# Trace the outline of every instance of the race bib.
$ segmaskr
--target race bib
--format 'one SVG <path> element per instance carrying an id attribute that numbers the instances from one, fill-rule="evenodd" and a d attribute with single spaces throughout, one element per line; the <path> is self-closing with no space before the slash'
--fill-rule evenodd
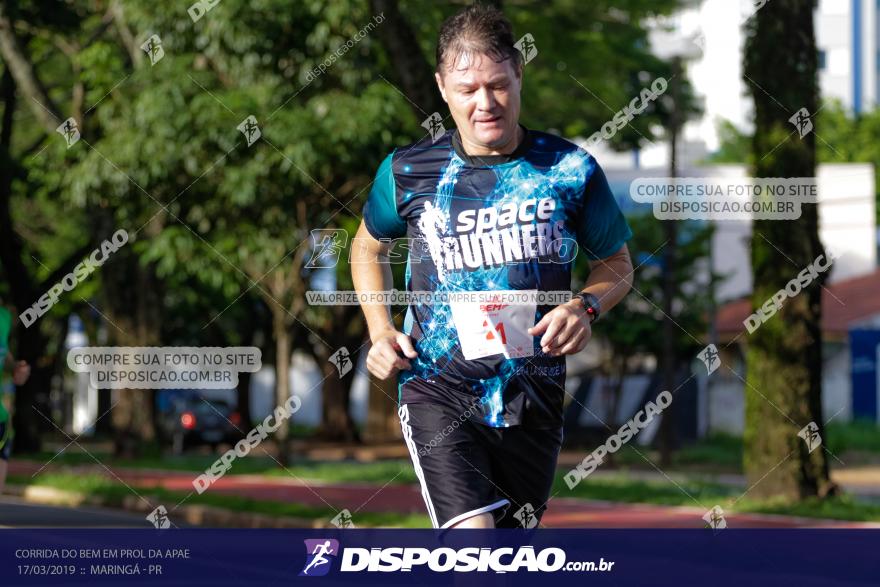
<path id="1" fill-rule="evenodd" d="M 537 290 L 493 290 L 495 291 L 472 292 L 477 299 L 471 300 L 462 300 L 450 299 L 451 312 L 464 358 L 470 360 L 501 354 L 508 358 L 517 358 L 534 356 L 533 337 L 526 331 L 535 324 L 536 301 Z"/>

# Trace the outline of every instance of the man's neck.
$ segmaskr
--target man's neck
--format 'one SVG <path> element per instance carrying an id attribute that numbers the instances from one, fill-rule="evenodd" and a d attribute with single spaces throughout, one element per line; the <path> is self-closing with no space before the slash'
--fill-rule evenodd
<path id="1" fill-rule="evenodd" d="M 493 149 L 476 143 L 471 142 L 459 132 L 462 147 L 467 155 L 474 157 L 509 155 L 515 151 L 524 138 L 524 132 L 521 126 L 517 124 L 514 136 L 505 145 Z"/>

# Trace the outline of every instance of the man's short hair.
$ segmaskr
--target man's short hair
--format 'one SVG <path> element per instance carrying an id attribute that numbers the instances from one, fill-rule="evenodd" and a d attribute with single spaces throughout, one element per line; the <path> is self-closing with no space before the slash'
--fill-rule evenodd
<path id="1" fill-rule="evenodd" d="M 514 37 L 511 23 L 497 7 L 477 3 L 467 7 L 445 20 L 440 29 L 436 52 L 437 72 L 442 74 L 441 70 L 444 64 L 451 68 L 461 54 L 478 55 L 487 55 L 498 63 L 511 58 L 515 69 L 521 64 L 521 54 L 514 45 Z"/>

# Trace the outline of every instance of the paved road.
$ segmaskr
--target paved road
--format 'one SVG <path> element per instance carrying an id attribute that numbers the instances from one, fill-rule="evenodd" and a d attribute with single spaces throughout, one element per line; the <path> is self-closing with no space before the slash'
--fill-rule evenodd
<path id="1" fill-rule="evenodd" d="M 152 527 L 143 515 L 110 509 L 90 507 L 81 507 L 73 508 L 38 505 L 29 503 L 17 498 L 5 495 L 0 497 L 0 528 L 73 527 L 81 528 L 88 527 L 106 527 L 141 528 Z"/>

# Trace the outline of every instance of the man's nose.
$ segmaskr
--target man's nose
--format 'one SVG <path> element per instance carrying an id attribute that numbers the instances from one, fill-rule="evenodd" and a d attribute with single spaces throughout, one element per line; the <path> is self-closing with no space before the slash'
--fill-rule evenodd
<path id="1" fill-rule="evenodd" d="M 495 100 L 492 91 L 488 88 L 482 87 L 477 92 L 477 108 L 481 110 L 489 111 L 493 109 L 495 105 Z"/>

